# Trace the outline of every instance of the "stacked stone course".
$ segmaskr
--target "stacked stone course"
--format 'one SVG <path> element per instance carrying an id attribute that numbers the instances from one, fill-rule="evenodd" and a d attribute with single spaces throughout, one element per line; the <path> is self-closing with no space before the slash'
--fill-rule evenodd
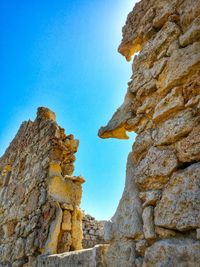
<path id="1" fill-rule="evenodd" d="M 105 222 L 106 221 L 97 221 L 94 217 L 90 216 L 92 215 L 84 214 L 82 223 L 83 229 L 83 238 L 82 245 L 84 249 L 93 247 L 96 245 L 105 243 L 103 236 L 103 230 Z"/>
<path id="2" fill-rule="evenodd" d="M 107 255 L 107 266 L 112 267 L 121 266 L 125 267 L 140 266 L 146 267 L 159 266 L 200 266 L 200 154 L 200 4 L 200 0 L 143 0 L 136 4 L 133 10 L 128 16 L 126 23 L 123 29 L 123 38 L 118 50 L 129 62 L 135 53 L 140 52 L 134 58 L 132 67 L 133 73 L 124 102 L 106 126 L 100 129 L 99 134 L 101 138 L 111 138 L 128 139 L 127 131 L 133 131 L 138 134 L 128 158 L 125 189 L 116 212 L 112 219 L 105 224 L 105 239 L 111 243 Z"/>
<path id="3" fill-rule="evenodd" d="M 37 117 L 34 122 L 30 121 L 24 122 L 21 126 L 17 134 L 4 154 L 0 159 L 0 265 L 5 266 L 22 267 L 35 266 L 36 262 L 36 257 L 41 254 L 52 254 L 80 249 L 82 248 L 82 213 L 79 207 L 81 199 L 82 191 L 81 185 L 85 180 L 81 177 L 76 177 L 72 176 L 75 158 L 74 154 L 77 150 L 79 142 L 71 135 L 66 135 L 61 127 L 59 127 L 55 121 L 55 114 L 48 109 L 39 107 Z"/>

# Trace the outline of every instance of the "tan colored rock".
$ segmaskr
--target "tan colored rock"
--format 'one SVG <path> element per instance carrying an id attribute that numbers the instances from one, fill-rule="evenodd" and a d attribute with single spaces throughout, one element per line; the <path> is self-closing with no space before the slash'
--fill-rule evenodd
<path id="1" fill-rule="evenodd" d="M 153 120 L 158 123 L 159 122 L 167 119 L 168 118 L 173 116 L 173 114 L 184 108 L 184 99 L 182 93 L 182 91 L 180 87 L 176 87 L 164 98 L 156 105 L 154 114 L 153 115 Z"/>
<path id="2" fill-rule="evenodd" d="M 183 162 L 200 161 L 200 127 L 198 124 L 198 126 L 194 128 L 190 134 L 185 138 L 176 143 L 177 156 L 180 161 Z"/>
<path id="3" fill-rule="evenodd" d="M 72 213 L 72 231 L 71 229 L 72 235 L 72 250 L 78 250 L 82 249 L 82 239 L 83 235 L 82 230 L 82 222 L 83 214 L 80 208 L 76 207 Z"/>
<path id="4" fill-rule="evenodd" d="M 158 267 L 165 266 L 189 266 L 193 267 L 198 266 L 200 265 L 200 253 L 199 255 L 200 247 L 200 242 L 189 239 L 185 238 L 187 239 L 169 239 L 158 241 L 148 248 L 145 254 L 143 266 L 143 267 L 160 266 Z"/>
<path id="5" fill-rule="evenodd" d="M 111 267 L 122 267 L 120 266 L 127 267 L 133 267 L 136 259 L 135 243 L 133 240 L 129 239 L 120 239 L 110 244 L 108 251 L 106 255 L 106 261 L 108 266 Z"/>
<path id="6" fill-rule="evenodd" d="M 136 242 L 136 251 L 142 256 L 144 256 L 145 252 L 145 251 L 149 245 L 148 246 L 148 242 L 144 239 L 142 240 L 140 240 Z"/>
<path id="7" fill-rule="evenodd" d="M 103 127 L 100 128 L 98 135 L 102 138 L 111 138 L 128 139 L 125 128 L 125 125 L 128 119 L 130 119 L 132 114 L 131 107 L 132 101 L 132 97 L 130 93 L 127 93 L 123 103 L 121 107 L 116 111 L 112 118 L 109 122 L 107 126 Z"/>
<path id="8" fill-rule="evenodd" d="M 79 206 L 82 193 L 81 185 L 85 180 L 80 177 L 68 176 L 73 169 L 73 165 L 75 158 L 74 154 L 77 150 L 78 146 L 78 141 L 74 139 L 73 135 L 66 135 L 61 127 L 59 127 L 55 120 L 55 113 L 48 109 L 43 107 L 38 109 L 37 116 L 35 121 L 27 121 L 22 124 L 17 134 L 4 154 L 0 159 L 0 248 L 0 265 L 7 266 L 28 266 L 35 267 L 36 257 L 40 254 L 52 254 L 72 250 L 72 241 L 73 240 L 74 250 L 82 240 L 82 236 L 78 233 L 82 231 L 82 226 L 79 218 L 73 217 L 73 222 L 71 226 L 69 222 L 71 221 L 70 215 L 74 208 Z M 70 230 L 75 228 L 76 232 L 71 235 Z"/>
<path id="9" fill-rule="evenodd" d="M 200 164 L 196 163 L 183 170 L 178 171 L 173 174 L 169 182 L 163 192 L 162 198 L 158 204 L 155 209 L 155 225 L 166 228 L 182 231 L 199 228 L 200 226 Z"/>
<path id="10" fill-rule="evenodd" d="M 151 206 L 147 206 L 149 207 L 145 207 L 142 215 L 143 223 L 143 230 L 145 238 L 145 239 L 149 240 L 157 238 L 156 237 L 155 229 L 154 224 L 154 208 Z"/>
<path id="11" fill-rule="evenodd" d="M 170 89 L 176 86 L 184 84 L 185 79 L 190 75 L 194 73 L 194 71 L 199 69 L 200 61 L 200 42 L 196 42 L 184 48 L 182 48 L 178 50 L 174 50 L 174 51 L 169 59 L 165 68 L 163 72 L 160 74 L 157 85 L 160 93 L 168 92 Z"/>
<path id="12" fill-rule="evenodd" d="M 162 189 L 163 187 L 167 182 L 169 178 L 169 175 L 177 168 L 178 164 L 178 163 L 174 150 L 171 149 L 167 150 L 160 149 L 155 147 L 151 147 L 148 152 L 145 158 L 140 162 L 136 168 L 135 173 L 135 177 L 136 183 L 138 186 L 140 190 L 147 190 Z"/>
<path id="13" fill-rule="evenodd" d="M 61 226 L 63 231 L 70 231 L 72 226 L 71 217 L 71 213 L 69 211 L 65 210 L 63 212 L 62 224 Z"/>
<path id="14" fill-rule="evenodd" d="M 131 170 L 127 176 L 125 188 L 116 213 L 112 219 L 105 224 L 105 238 L 111 243 L 108 266 L 136 266 L 141 267 L 166 266 L 199 266 L 199 245 L 197 241 L 200 217 L 199 184 L 199 154 L 200 90 L 200 51 L 199 34 L 200 0 L 169 1 L 165 0 L 141 0 L 128 15 L 126 23 L 123 29 L 123 38 L 118 50 L 128 61 L 135 52 L 139 52 L 134 58 L 132 66 L 132 73 L 131 80 L 128 84 L 128 98 L 116 113 L 103 131 L 100 136 L 105 137 L 126 138 L 126 131 L 134 131 L 137 135 L 133 148 Z M 137 247 L 131 261 L 123 255 L 132 255 L 127 238 Z M 137 231 L 139 224 L 143 229 L 144 233 Z M 138 222 L 142 215 L 143 223 Z"/>
<path id="15" fill-rule="evenodd" d="M 150 205 L 153 206 L 157 204 L 155 203 L 157 203 L 159 199 L 160 201 L 161 195 L 162 195 L 160 190 L 149 190 L 151 191 L 140 192 L 139 195 L 140 199 L 144 202 L 143 205 L 143 207 L 150 206 Z"/>
<path id="16" fill-rule="evenodd" d="M 137 164 L 146 154 L 148 150 L 153 143 L 152 134 L 152 130 L 148 129 L 150 130 L 143 131 L 141 134 L 137 135 L 135 141 L 133 145 L 132 151 L 134 163 Z"/>
<path id="17" fill-rule="evenodd" d="M 161 227 L 157 227 L 156 225 L 155 229 L 155 233 L 160 237 L 158 238 L 166 239 L 164 238 L 174 237 L 177 233 L 175 231 L 167 229 Z"/>
<path id="18" fill-rule="evenodd" d="M 188 30 L 182 35 L 181 35 L 179 39 L 181 47 L 182 46 L 186 46 L 193 43 L 194 42 L 199 40 L 200 38 L 200 18 L 196 18 L 193 22 Z"/>
<path id="19" fill-rule="evenodd" d="M 181 111 L 170 119 L 160 125 L 159 126 L 154 132 L 155 136 L 154 135 L 155 145 L 159 146 L 160 145 L 167 145 L 175 142 L 179 140 L 191 132 L 192 130 L 198 123 L 199 118 L 195 117 L 194 110 L 190 109 L 185 109 L 187 110 Z"/>

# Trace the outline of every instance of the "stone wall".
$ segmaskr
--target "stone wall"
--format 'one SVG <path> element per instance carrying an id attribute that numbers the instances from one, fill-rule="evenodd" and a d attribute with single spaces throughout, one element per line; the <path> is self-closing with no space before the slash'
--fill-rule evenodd
<path id="1" fill-rule="evenodd" d="M 82 223 L 83 231 L 83 237 L 82 244 L 83 248 L 91 248 L 95 246 L 96 245 L 105 243 L 103 236 L 103 230 L 105 222 L 106 221 L 99 221 L 95 220 L 95 218 L 87 214 L 84 214 Z"/>
<path id="2" fill-rule="evenodd" d="M 81 199 L 82 191 L 81 185 L 85 180 L 81 177 L 76 177 L 72 176 L 75 158 L 74 154 L 77 150 L 79 142 L 74 139 L 73 135 L 66 135 L 61 127 L 59 127 L 55 121 L 55 114 L 51 111 L 45 108 L 39 108 L 35 121 L 28 121 L 23 123 L 14 139 L 4 154 L 0 159 L 0 266 L 34 266 L 35 258 L 40 254 L 53 254 L 68 251 L 77 250 L 82 248 L 82 213 L 79 207 Z"/>
<path id="3" fill-rule="evenodd" d="M 200 148 L 200 0 L 141 0 L 129 15 L 123 30 L 123 38 L 118 50 L 129 62 L 135 53 L 140 52 L 134 58 L 132 68 L 133 74 L 129 83 L 124 102 L 106 126 L 100 129 L 99 134 L 101 138 L 111 138 L 128 139 L 127 130 L 136 132 L 137 136 L 127 162 L 126 182 L 123 194 L 116 212 L 112 218 L 105 226 L 105 239 L 111 243 L 107 255 L 107 263 L 109 267 L 149 266 L 200 266 Z"/>

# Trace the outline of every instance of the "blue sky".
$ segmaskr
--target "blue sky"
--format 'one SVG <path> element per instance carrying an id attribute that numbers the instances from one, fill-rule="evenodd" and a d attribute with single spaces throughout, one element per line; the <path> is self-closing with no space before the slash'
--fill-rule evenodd
<path id="1" fill-rule="evenodd" d="M 115 211 L 123 190 L 127 155 L 131 148 L 135 135 L 130 133 L 130 140 L 126 141 L 111 139 L 105 140 L 98 138 L 97 134 L 99 127 L 106 124 L 116 109 L 122 103 L 131 74 L 131 65 L 116 51 L 121 39 L 121 29 L 125 22 L 127 15 L 133 8 L 135 1 L 131 0 L 45 0 L 41 1 L 9 0 L 1 0 L 0 5 L 1 14 L 0 19 L 0 74 L 1 93 L 0 104 L 0 117 L 1 121 L 0 134 L 0 154 L 2 155 L 9 143 L 15 135 L 22 121 L 35 118 L 37 106 L 47 106 L 57 113 L 57 122 L 65 129 L 67 134 L 72 133 L 80 140 L 80 146 L 77 155 L 75 174 L 84 176 L 86 180 L 83 189 L 82 208 L 88 213 L 99 219 L 109 219 Z"/>

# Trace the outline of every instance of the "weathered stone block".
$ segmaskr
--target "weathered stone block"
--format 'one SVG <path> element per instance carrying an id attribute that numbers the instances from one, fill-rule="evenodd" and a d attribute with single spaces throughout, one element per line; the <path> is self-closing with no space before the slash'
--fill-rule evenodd
<path id="1" fill-rule="evenodd" d="M 169 178 L 169 175 L 177 168 L 178 164 L 178 163 L 174 150 L 170 149 L 163 150 L 155 147 L 151 147 L 148 152 L 145 158 L 140 162 L 136 168 L 135 173 L 135 179 L 138 186 L 140 190 L 147 190 L 162 189 L 164 185 L 165 184 L 166 184 Z"/>
<path id="2" fill-rule="evenodd" d="M 178 171 L 173 174 L 169 182 L 163 192 L 162 198 L 158 204 L 155 209 L 155 225 L 171 229 L 182 231 L 199 228 L 200 226 L 200 164 L 196 163 L 183 170 Z"/>
<path id="3" fill-rule="evenodd" d="M 189 266 L 194 267 L 200 265 L 200 242 L 185 238 L 186 239 L 168 239 L 156 242 L 151 246 L 148 248 L 145 254 L 143 266 L 144 267 L 159 266 L 157 267 L 166 266 L 182 266 L 180 267 Z"/>

